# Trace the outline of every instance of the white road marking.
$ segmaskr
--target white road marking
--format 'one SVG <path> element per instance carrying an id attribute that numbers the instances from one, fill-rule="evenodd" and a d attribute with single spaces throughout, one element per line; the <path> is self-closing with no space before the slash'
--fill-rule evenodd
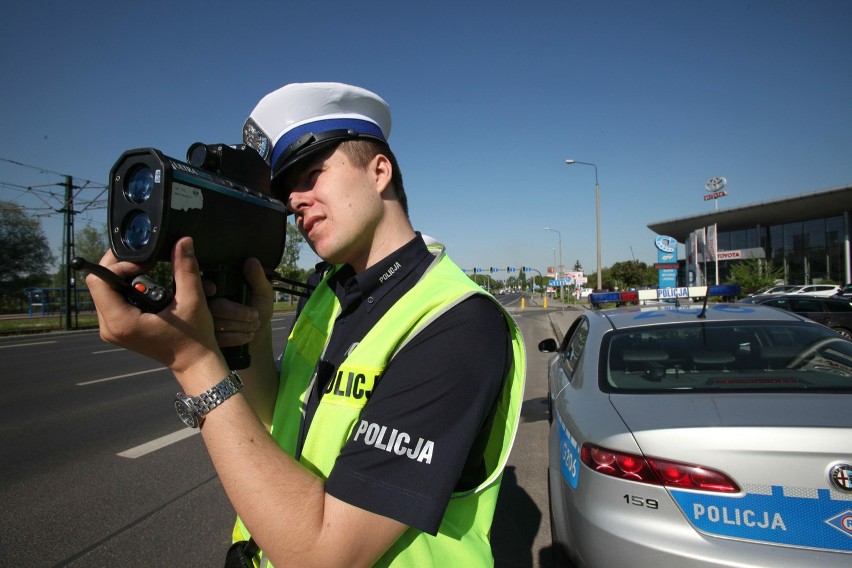
<path id="1" fill-rule="evenodd" d="M 200 433 L 200 429 L 187 428 L 183 429 L 140 445 L 117 454 L 118 456 L 131 459 L 135 459 Z"/>
<path id="2" fill-rule="evenodd" d="M 56 343 L 56 341 L 45 341 L 41 342 L 23 343 L 8 345 L 0 345 L 0 349 L 4 348 L 21 347 L 50 344 Z"/>
<path id="3" fill-rule="evenodd" d="M 85 386 L 98 383 L 119 379 L 138 375 L 161 371 L 168 370 L 168 367 L 160 367 L 156 368 L 137 372 L 119 375 L 77 383 L 76 387 L 77 386 Z"/>

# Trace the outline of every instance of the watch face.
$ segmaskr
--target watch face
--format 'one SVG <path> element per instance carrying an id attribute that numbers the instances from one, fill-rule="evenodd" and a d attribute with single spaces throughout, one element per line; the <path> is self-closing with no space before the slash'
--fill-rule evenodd
<path id="1" fill-rule="evenodd" d="M 179 398 L 175 400 L 175 408 L 180 419 L 188 426 L 192 428 L 198 428 L 198 420 L 193 410 L 185 400 Z"/>

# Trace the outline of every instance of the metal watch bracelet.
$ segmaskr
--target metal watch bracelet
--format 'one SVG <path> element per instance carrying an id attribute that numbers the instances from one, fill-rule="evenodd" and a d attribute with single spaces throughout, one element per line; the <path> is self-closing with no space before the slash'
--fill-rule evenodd
<path id="1" fill-rule="evenodd" d="M 180 419 L 188 426 L 192 428 L 200 428 L 206 414 L 236 393 L 243 387 L 242 380 L 235 371 L 231 371 L 224 379 L 208 390 L 195 397 L 189 397 L 182 393 L 177 393 L 175 401 L 175 408 Z"/>
<path id="2" fill-rule="evenodd" d="M 193 398 L 193 402 L 201 415 L 206 415 L 214 408 L 239 391 L 243 386 L 242 381 L 236 371 L 232 371 L 223 380 L 198 396 Z"/>

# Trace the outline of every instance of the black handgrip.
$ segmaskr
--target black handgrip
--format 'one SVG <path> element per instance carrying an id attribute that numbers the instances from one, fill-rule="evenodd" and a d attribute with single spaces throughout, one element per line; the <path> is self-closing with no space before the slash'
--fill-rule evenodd
<path id="1" fill-rule="evenodd" d="M 218 270 L 204 270 L 204 276 L 215 283 L 216 287 L 215 297 L 224 297 L 233 301 L 246 305 L 249 297 L 249 289 L 241 272 L 229 267 L 223 267 Z M 248 344 L 237 346 L 220 348 L 230 370 L 239 370 L 248 368 L 251 363 Z"/>
<path id="2" fill-rule="evenodd" d="M 250 356 L 248 350 L 248 345 L 239 345 L 241 346 L 227 347 L 220 348 L 230 370 L 239 370 L 248 368 L 251 363 Z"/>

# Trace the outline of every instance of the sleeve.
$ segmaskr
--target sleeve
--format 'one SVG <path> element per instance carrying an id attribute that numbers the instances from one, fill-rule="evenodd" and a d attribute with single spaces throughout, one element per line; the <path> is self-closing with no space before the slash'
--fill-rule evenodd
<path id="1" fill-rule="evenodd" d="M 343 448 L 327 481 L 326 490 L 335 497 L 353 505 L 392 518 L 430 534 L 436 534 L 451 495 L 464 473 L 466 478 L 482 464 L 482 450 L 499 393 L 510 366 L 511 352 L 507 324 L 502 312 L 491 299 L 475 295 L 454 307 L 423 330 L 392 360 L 361 416 L 378 435 L 352 437 Z"/>

